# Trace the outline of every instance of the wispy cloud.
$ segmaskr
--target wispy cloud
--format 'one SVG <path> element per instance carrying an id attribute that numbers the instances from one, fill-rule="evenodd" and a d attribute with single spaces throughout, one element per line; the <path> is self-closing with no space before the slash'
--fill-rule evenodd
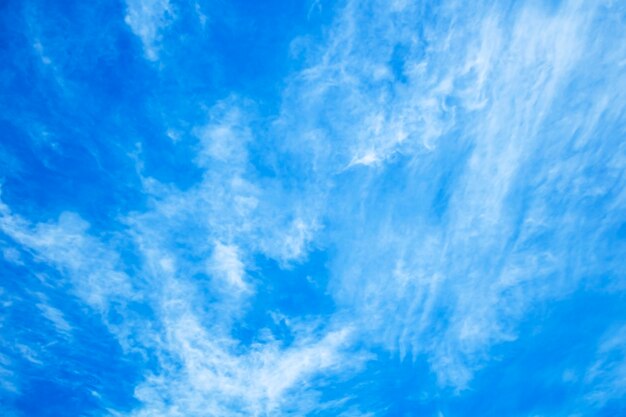
<path id="1" fill-rule="evenodd" d="M 626 327 L 621 327 L 610 331 L 601 342 L 597 349 L 596 358 L 587 371 L 584 378 L 588 386 L 588 393 L 585 399 L 596 405 L 604 405 L 607 401 L 623 398 L 626 393 L 626 362 L 624 358 L 626 354 Z"/>
<path id="2" fill-rule="evenodd" d="M 145 191 L 152 197 L 151 208 L 143 213 L 129 213 L 123 220 L 124 227 L 108 238 L 91 234 L 89 224 L 75 214 L 63 213 L 56 222 L 32 223 L 11 211 L 7 204 L 0 204 L 0 230 L 40 261 L 52 265 L 68 278 L 78 296 L 101 315 L 109 330 L 125 349 L 156 359 L 156 366 L 146 369 L 145 378 L 136 388 L 136 396 L 142 403 L 131 415 L 191 416 L 196 415 L 265 415 L 279 412 L 284 407 L 305 412 L 313 408 L 316 389 L 306 383 L 312 378 L 355 371 L 369 356 L 351 350 L 353 330 L 350 323 L 335 321 L 321 325 L 314 317 L 310 323 L 301 320 L 291 326 L 293 341 L 287 344 L 268 329 L 259 329 L 260 336 L 249 347 L 233 336 L 233 325 L 245 315 L 257 290 L 247 274 L 253 254 L 262 253 L 285 264 L 306 255 L 306 243 L 311 236 L 305 220 L 298 216 L 299 205 L 281 207 L 280 213 L 263 201 L 268 193 L 279 202 L 287 202 L 279 189 L 254 184 L 256 178 L 246 152 L 246 143 L 252 139 L 245 115 L 234 100 L 217 104 L 210 112 L 209 123 L 195 129 L 201 147 L 196 163 L 205 170 L 200 184 L 183 191 L 144 177 Z M 71 328 L 61 312 L 42 303 L 39 310 L 61 331 L 66 332 Z M 128 236 L 135 244 L 133 259 L 139 259 L 131 275 L 120 251 L 129 249 L 122 242 Z M 146 316 L 136 315 L 131 304 L 152 312 Z M 117 320 L 109 320 L 112 309 Z"/>
<path id="3" fill-rule="evenodd" d="M 44 303 L 41 303 L 36 306 L 40 309 L 43 316 L 52 323 L 59 332 L 64 334 L 68 334 L 72 331 L 72 327 L 65 318 L 63 313 L 61 311 L 54 307 Z"/>
<path id="4" fill-rule="evenodd" d="M 314 175 L 320 183 L 332 178 L 338 189 L 329 203 L 328 215 L 336 229 L 333 235 L 338 251 L 333 269 L 335 294 L 341 304 L 363 320 L 361 328 L 371 330 L 370 336 L 403 355 L 425 353 L 443 386 L 466 387 L 495 344 L 517 339 L 516 324 L 533 306 L 572 291 L 589 269 L 571 256 L 576 252 L 591 260 L 600 255 L 584 241 L 601 240 L 619 221 L 619 216 L 608 211 L 601 217 L 586 217 L 583 225 L 572 222 L 582 214 L 579 199 L 611 199 L 617 205 L 621 197 L 608 178 L 617 178 L 624 154 L 613 154 L 614 140 L 604 135 L 598 122 L 603 116 L 615 122 L 623 110 L 624 96 L 614 85 L 625 85 L 624 77 L 613 70 L 621 53 L 609 54 L 611 39 L 593 26 L 605 11 L 581 2 L 566 2 L 554 9 L 524 4 L 511 10 L 476 7 L 472 13 L 456 4 L 444 4 L 427 9 L 419 4 L 346 3 L 324 48 L 314 51 L 313 65 L 294 77 L 285 94 L 285 104 L 278 128 L 302 148 L 292 148 L 293 154 L 317 168 Z M 592 88 L 582 81 L 600 76 L 609 78 Z M 593 108 L 593 118 L 580 115 L 584 102 Z M 593 166 L 615 167 L 601 173 Z"/>
<path id="5" fill-rule="evenodd" d="M 156 61 L 158 58 L 160 41 L 162 36 L 162 30 L 168 26 L 174 18 L 174 12 L 169 0 L 129 0 L 126 2 L 127 8 L 125 21 L 130 28 L 141 40 L 146 58 L 151 61 Z"/>
<path id="6" fill-rule="evenodd" d="M 16 377 L 15 373 L 11 369 L 11 361 L 8 357 L 4 355 L 0 355 L 0 386 L 4 391 L 12 393 L 18 393 L 18 388 L 15 381 Z"/>
<path id="7" fill-rule="evenodd" d="M 103 313 L 107 311 L 112 300 L 130 298 L 132 293 L 131 284 L 127 275 L 119 269 L 119 255 L 98 240 L 87 233 L 88 224 L 77 215 L 70 213 L 63 213 L 57 222 L 32 224 L 20 216 L 13 214 L 5 203 L 0 203 L 0 230 L 25 248 L 34 252 L 36 259 L 52 264 L 71 279 L 79 296 L 88 304 Z"/>
<path id="8" fill-rule="evenodd" d="M 346 394 L 336 388 L 384 356 L 412 372 L 423 365 L 409 396 L 416 404 L 468 392 L 480 370 L 494 363 L 494 348 L 525 342 L 521 326 L 549 303 L 591 287 L 611 296 L 624 291 L 624 227 L 626 149 L 621 139 L 626 128 L 626 46 L 614 41 L 626 33 L 620 18 L 624 8 L 614 2 L 565 1 L 550 6 L 536 3 L 462 5 L 453 1 L 432 5 L 403 1 L 346 1 L 317 42 L 295 38 L 292 45 L 302 56 L 303 67 L 285 77 L 275 115 L 260 108 L 264 103 L 232 94 L 211 104 L 196 85 L 182 109 L 167 109 L 173 94 L 154 89 L 145 120 L 158 119 L 168 146 L 147 141 L 133 152 L 142 203 L 90 225 L 86 213 L 41 214 L 35 221 L 7 201 L 0 202 L 3 259 L 16 268 L 53 267 L 74 298 L 97 317 L 139 369 L 134 391 L 137 405 L 111 414 L 134 416 L 249 416 L 330 414 L 344 416 L 390 415 L 397 410 L 369 399 L 369 394 L 396 390 L 375 385 L 383 370 L 362 374 Z M 595 342 L 595 356 L 580 379 L 575 369 L 560 378 L 580 385 L 585 406 L 599 408 L 624 395 L 624 331 L 621 324 Z M 168 1 L 127 0 L 125 22 L 142 42 L 144 57 L 151 61 L 171 59 L 162 49 L 163 38 L 178 10 Z M 143 165 L 144 154 L 183 149 L 190 178 L 183 186 L 169 181 L 159 173 L 159 161 Z M 62 336 L 74 335 L 78 327 L 65 309 L 33 290 L 37 317 Z M 0 353 L 0 387 L 18 393 L 13 358 Z M 37 351 L 19 341 L 11 351 L 34 367 L 43 365 Z M 319 314 L 306 309 L 308 284 L 332 307 Z M 281 294 L 296 314 L 271 298 L 284 280 L 292 293 Z M 206 24 L 200 4 L 184 12 Z M 154 75 L 160 84 L 176 85 L 170 73 Z M 46 64 L 46 47 L 34 44 L 39 59 Z M 323 260 L 309 263 L 314 250 L 324 254 Z M 247 338 L 240 334 L 247 325 L 254 327 Z M 321 10 L 321 2 L 311 2 L 310 10 Z M 443 415 L 439 404 L 429 411 Z"/>

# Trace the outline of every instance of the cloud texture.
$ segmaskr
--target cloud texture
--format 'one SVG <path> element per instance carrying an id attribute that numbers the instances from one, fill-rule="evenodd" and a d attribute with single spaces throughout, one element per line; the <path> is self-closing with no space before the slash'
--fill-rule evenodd
<path id="1" fill-rule="evenodd" d="M 475 2 L 347 1 L 334 5 L 319 1 L 290 6 L 130 0 L 102 18 L 108 23 L 96 31 L 92 15 L 79 5 L 8 4 L 4 19 L 19 23 L 0 35 L 8 45 L 2 53 L 12 60 L 3 86 L 2 111 L 0 233 L 3 275 L 0 281 L 0 410 L 8 415 L 186 416 L 617 415 L 626 411 L 624 356 L 626 213 L 626 80 L 625 7 L 618 2 Z M 43 396 L 46 407 L 27 403 L 34 396 Z"/>

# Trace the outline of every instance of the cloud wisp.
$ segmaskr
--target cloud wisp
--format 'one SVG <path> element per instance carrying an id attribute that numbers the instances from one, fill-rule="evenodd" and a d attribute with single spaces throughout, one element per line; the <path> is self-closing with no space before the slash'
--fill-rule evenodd
<path id="1" fill-rule="evenodd" d="M 126 23 L 137 37 L 139 37 L 142 43 L 146 59 L 153 61 L 157 61 L 158 57 L 162 32 L 172 21 L 175 15 L 172 6 L 168 0 L 130 0 L 126 2 L 127 4 L 127 12 L 125 18 Z"/>

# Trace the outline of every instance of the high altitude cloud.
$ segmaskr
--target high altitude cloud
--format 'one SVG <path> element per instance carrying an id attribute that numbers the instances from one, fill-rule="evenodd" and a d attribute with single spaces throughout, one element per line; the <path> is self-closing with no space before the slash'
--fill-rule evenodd
<path id="1" fill-rule="evenodd" d="M 127 0 L 127 13 L 125 17 L 125 21 L 131 29 L 141 40 L 144 50 L 147 60 L 156 61 L 158 58 L 159 45 L 162 34 L 162 30 L 171 22 L 174 17 L 172 6 L 168 0 Z"/>
<path id="2" fill-rule="evenodd" d="M 599 267 L 615 279 L 624 271 L 617 260 L 619 249 L 588 244 L 607 241 L 622 215 L 609 208 L 621 204 L 621 167 L 625 161 L 623 151 L 614 152 L 620 139 L 602 126 L 620 123 L 624 108 L 623 79 L 613 59 L 626 51 L 614 51 L 612 38 L 597 26 L 615 6 L 566 1 L 556 9 L 523 4 L 508 13 L 496 7 L 478 8 L 471 14 L 453 3 L 429 7 L 420 4 L 348 3 L 341 13 L 326 46 L 317 51 L 315 63 L 292 79 L 281 120 L 284 134 L 308 146 L 297 154 L 319 169 L 314 173 L 324 182 L 329 175 L 338 184 L 328 209 L 334 243 L 339 249 L 333 268 L 335 296 L 345 308 L 350 309 L 368 335 L 403 355 L 425 353 L 442 386 L 467 387 L 475 369 L 488 361 L 491 346 L 517 338 L 516 325 L 532 307 L 568 294 Z M 589 85 L 591 79 L 604 80 L 599 84 Z"/>
<path id="3" fill-rule="evenodd" d="M 587 410 L 589 415 L 613 409 L 625 392 L 623 316 L 606 314 L 597 306 L 590 325 L 576 300 L 597 297 L 617 305 L 624 295 L 625 165 L 626 45 L 615 41 L 625 35 L 624 7 L 615 2 L 497 3 L 346 1 L 333 10 L 332 19 L 319 36 L 295 38 L 290 45 L 303 57 L 279 83 L 279 102 L 271 103 L 234 90 L 219 100 L 209 99 L 204 79 L 211 72 L 164 50 L 163 35 L 173 19 L 187 19 L 191 9 L 177 2 L 128 0 L 123 19 L 143 45 L 143 64 L 166 89 L 147 88 L 143 118 L 137 117 L 148 138 L 122 153 L 133 165 L 134 191 L 142 200 L 131 209 L 119 207 L 103 220 L 73 209 L 31 216 L 4 200 L 0 205 L 0 228 L 5 262 L 15 268 L 54 269 L 60 278 L 54 289 L 93 313 L 138 374 L 130 383 L 135 403 L 124 407 L 98 395 L 98 415 L 152 416 L 397 415 L 411 412 L 447 416 L 472 395 L 495 396 L 494 380 L 515 392 L 536 382 L 533 367 L 559 392 L 579 393 L 558 403 L 559 413 Z M 41 278 L 36 294 L 36 314 L 67 341 L 81 329 L 69 310 L 45 295 L 49 285 Z M 14 377 L 18 356 L 37 366 L 37 354 L 51 349 L 46 344 L 14 345 L 7 356 L 0 354 L 0 388 L 17 396 L 29 377 Z M 548 414 L 553 403 L 523 401 L 517 415 Z M 159 163 L 144 163 L 150 156 L 165 165 L 174 158 L 186 178 L 164 175 Z M 192 31 L 167 43 L 167 48 L 191 44 Z M 588 336 L 575 341 L 577 319 Z M 316 1 L 307 18 L 328 6 Z M 557 315 L 564 304 L 576 313 Z M 230 28 L 247 21 L 229 17 Z M 157 149 L 154 134 L 168 142 Z"/>

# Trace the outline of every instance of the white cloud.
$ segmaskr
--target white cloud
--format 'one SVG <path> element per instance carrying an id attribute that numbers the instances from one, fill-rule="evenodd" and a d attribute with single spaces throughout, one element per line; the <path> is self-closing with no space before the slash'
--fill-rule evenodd
<path id="1" fill-rule="evenodd" d="M 163 374 L 149 377 L 137 389 L 137 395 L 144 403 L 144 407 L 132 414 L 137 416 L 160 415 L 167 416 L 186 415 L 190 416 L 211 415 L 231 416 L 244 415 L 272 415 L 288 404 L 292 408 L 304 404 L 307 396 L 306 381 L 311 376 L 330 371 L 345 370 L 341 350 L 347 345 L 349 333 L 345 330 L 330 332 L 324 336 L 301 340 L 289 348 L 283 349 L 273 342 L 255 345 L 245 354 L 236 354 L 237 344 L 224 335 L 210 331 L 191 316 L 181 314 L 168 323 L 169 334 L 166 351 L 179 357 L 183 369 L 167 371 Z M 299 392 L 297 396 L 287 395 L 295 391 Z"/>
<path id="2" fill-rule="evenodd" d="M 115 308 L 122 324 L 108 326 L 125 348 L 149 353 L 158 363 L 135 389 L 141 405 L 131 416 L 280 415 L 285 409 L 304 414 L 319 406 L 313 379 L 352 372 L 369 359 L 354 346 L 381 346 L 403 357 L 425 357 L 441 386 L 467 389 L 475 371 L 487 363 L 492 346 L 517 339 L 517 323 L 535 306 L 573 291 L 585 274 L 592 272 L 597 243 L 619 215 L 615 209 L 581 223 L 580 201 L 607 194 L 605 183 L 581 171 L 592 166 L 603 166 L 619 185 L 625 157 L 607 151 L 596 137 L 597 125 L 622 115 L 626 83 L 612 58 L 594 52 L 590 22 L 595 12 L 592 6 L 568 1 L 552 10 L 522 5 L 509 15 L 497 7 L 467 15 L 454 4 L 440 6 L 437 18 L 430 23 L 417 3 L 351 1 L 341 10 L 324 46 L 307 57 L 311 67 L 289 78 L 280 115 L 266 131 L 253 129 L 255 116 L 252 104 L 233 96 L 215 104 L 190 132 L 165 130 L 176 143 L 193 136 L 199 141 L 194 163 L 203 171 L 199 182 L 183 190 L 147 177 L 142 178 L 149 209 L 126 214 L 117 233 L 127 246 L 108 236 L 97 236 L 79 216 L 66 212 L 56 221 L 32 223 L 0 202 L 0 230 L 40 261 L 54 266 L 70 280 L 78 297 L 103 315 Z M 329 290 L 339 310 L 322 325 L 314 319 L 286 323 L 295 340 L 284 344 L 268 329 L 257 329 L 262 336 L 245 345 L 232 334 L 235 324 L 244 317 L 258 289 L 248 275 L 257 254 L 272 258 L 284 269 L 304 259 L 315 245 L 331 247 Z M 160 33 L 173 16 L 169 2 L 128 2 L 127 24 L 142 39 L 147 59 L 157 60 Z M 598 386 L 598 402 L 609 389 L 621 394 L 621 367 L 610 370 L 603 353 L 621 351 L 618 342 L 607 341 L 587 379 Z M 606 82 L 599 91 L 572 92 L 569 86 L 592 70 L 591 62 L 601 65 Z M 42 303 L 41 313 L 62 332 L 71 326 L 59 311 Z M 141 317 L 123 307 L 130 301 L 145 304 L 155 317 Z M 120 251 L 131 251 L 138 264 L 128 273 Z M 265 157 L 272 175 L 261 174 L 253 157 Z M 609 207 L 623 207 L 624 194 Z M 251 154 L 253 145 L 261 146 L 263 155 Z M 576 102 L 592 102 L 586 107 L 569 108 Z M 344 415 L 361 415 L 357 409 Z"/>
<path id="3" fill-rule="evenodd" d="M 12 362 L 6 355 L 0 354 L 0 388 L 7 392 L 14 393 L 19 393 L 19 389 L 16 383 L 16 373 L 12 369 Z"/>
<path id="4" fill-rule="evenodd" d="M 370 338 L 403 355 L 425 353 L 441 385 L 463 389 L 469 385 L 475 370 L 487 363 L 493 345 L 517 339 L 516 323 L 536 305 L 572 292 L 586 271 L 571 258 L 571 250 L 593 254 L 595 249 L 576 243 L 606 232 L 617 219 L 615 213 L 590 221 L 585 239 L 573 222 L 580 213 L 573 200 L 607 194 L 602 178 L 584 176 L 574 166 L 614 166 L 613 177 L 622 158 L 597 138 L 599 117 L 618 119 L 615 108 L 623 109 L 625 78 L 612 69 L 624 51 L 608 53 L 614 44 L 608 36 L 592 31 L 598 5 L 571 1 L 549 10 L 539 5 L 523 5 L 511 11 L 494 7 L 469 13 L 460 4 L 444 3 L 426 17 L 420 5 L 352 1 L 341 10 L 324 46 L 309 52 L 310 67 L 290 79 L 276 131 L 285 138 L 283 147 L 307 170 L 310 188 L 329 198 L 319 217 L 329 218 L 334 251 L 331 286 L 338 304 L 355 315 L 364 339 Z M 432 207 L 439 193 L 444 193 L 443 214 L 435 219 Z M 591 118 L 570 106 L 577 101 L 592 103 Z M 605 79 L 595 86 L 571 87 L 583 78 Z M 571 145 L 594 140 L 569 157 Z M 549 201 L 557 192 L 568 198 L 559 202 Z M 366 174 L 348 168 L 363 164 Z"/>
<path id="5" fill-rule="evenodd" d="M 322 325 L 314 319 L 289 326 L 295 338 L 287 346 L 267 329 L 258 329 L 263 336 L 254 339 L 251 345 L 244 345 L 232 335 L 233 325 L 245 315 L 254 295 L 254 286 L 248 278 L 246 259 L 261 252 L 285 265 L 306 255 L 306 246 L 316 227 L 309 208 L 292 200 L 280 183 L 260 184 L 246 153 L 246 146 L 251 139 L 245 112 L 238 108 L 236 99 L 228 99 L 211 109 L 208 123 L 196 129 L 201 148 L 196 163 L 205 170 L 201 182 L 185 191 L 144 178 L 151 201 L 147 212 L 127 214 L 114 239 L 92 234 L 89 225 L 76 214 L 65 213 L 55 222 L 33 223 L 12 212 L 6 204 L 0 204 L 0 229 L 37 260 L 54 266 L 71 282 L 75 292 L 84 302 L 102 314 L 102 319 L 124 348 L 157 359 L 158 365 L 145 371 L 145 380 L 136 386 L 136 395 L 142 405 L 129 414 L 135 416 L 191 416 L 218 415 L 223 416 L 280 414 L 282 408 L 312 410 L 317 389 L 307 381 L 327 375 L 355 371 L 368 357 L 350 351 L 353 331 L 349 323 L 334 321 Z M 61 312 L 42 302 L 39 307 L 43 315 L 61 331 L 69 331 L 71 326 Z M 134 245 L 136 263 L 130 276 L 119 250 L 128 250 L 128 236 Z M 144 318 L 126 307 L 130 302 L 142 304 L 155 314 Z M 108 322 L 108 313 L 113 308 L 118 318 L 115 323 Z"/>
<path id="6" fill-rule="evenodd" d="M 244 279 L 245 272 L 243 263 L 239 258 L 237 246 L 229 245 L 225 245 L 217 241 L 209 265 L 209 271 L 213 274 L 218 276 L 220 280 L 226 283 L 229 291 L 241 292 L 250 291 Z"/>
<path id="7" fill-rule="evenodd" d="M 14 264 L 20 265 L 23 264 L 20 252 L 14 248 L 10 247 L 7 247 L 2 249 L 3 256 L 5 260 Z"/>
<path id="8" fill-rule="evenodd" d="M 296 334 L 295 341 L 286 347 L 267 329 L 257 329 L 266 336 L 257 338 L 250 347 L 242 345 L 231 334 L 233 324 L 243 316 L 256 290 L 247 276 L 246 258 L 261 252 L 284 265 L 307 255 L 307 245 L 317 228 L 314 212 L 315 204 L 307 206 L 297 200 L 278 182 L 261 182 L 248 159 L 247 145 L 254 139 L 249 124 L 248 104 L 232 97 L 215 105 L 209 112 L 209 122 L 192 130 L 201 144 L 196 163 L 205 170 L 200 184 L 183 191 L 148 180 L 154 201 L 151 211 L 129 215 L 126 221 L 142 255 L 146 281 L 159 283 L 153 302 L 163 329 L 143 338 L 154 342 L 151 348 L 159 354 L 160 366 L 137 387 L 136 395 L 144 404 L 134 415 L 214 415 L 229 416 L 278 414 L 283 407 L 313 407 L 314 387 L 307 388 L 309 378 L 327 373 L 340 373 L 356 369 L 367 358 L 357 353 L 346 363 L 346 350 L 352 346 L 352 331 L 348 325 L 328 324 L 321 329 L 318 323 L 302 323 L 290 329 Z M 177 268 L 162 268 L 163 259 L 172 259 Z M 213 295 L 209 303 L 204 295 L 208 290 Z M 189 279 L 204 273 L 207 279 Z"/>
<path id="9" fill-rule="evenodd" d="M 601 406 L 605 404 L 609 401 L 623 398 L 626 394 L 626 326 L 613 329 L 605 336 L 598 347 L 596 354 L 596 359 L 588 369 L 584 378 L 588 391 L 585 399 L 595 406 Z"/>
<path id="10" fill-rule="evenodd" d="M 0 202 L 0 230 L 25 248 L 33 252 L 37 260 L 47 262 L 55 266 L 72 280 L 78 296 L 91 306 L 104 313 L 109 307 L 110 300 L 130 298 L 132 292 L 128 276 L 119 270 L 120 263 L 118 254 L 108 248 L 97 239 L 87 234 L 88 224 L 77 215 L 70 213 L 63 213 L 57 222 L 49 223 L 30 224 L 27 220 L 18 215 L 13 214 L 5 204 Z"/>
<path id="11" fill-rule="evenodd" d="M 42 315 L 54 325 L 58 332 L 65 334 L 71 333 L 72 327 L 65 318 L 63 313 L 59 310 L 54 307 L 44 303 L 40 303 L 36 305 L 40 311 L 41 311 Z"/>
<path id="12" fill-rule="evenodd" d="M 126 11 L 125 22 L 142 42 L 146 58 L 151 61 L 156 61 L 158 57 L 160 42 L 162 35 L 162 30 L 170 24 L 174 17 L 173 9 L 168 0 L 126 0 L 127 11 Z"/>

